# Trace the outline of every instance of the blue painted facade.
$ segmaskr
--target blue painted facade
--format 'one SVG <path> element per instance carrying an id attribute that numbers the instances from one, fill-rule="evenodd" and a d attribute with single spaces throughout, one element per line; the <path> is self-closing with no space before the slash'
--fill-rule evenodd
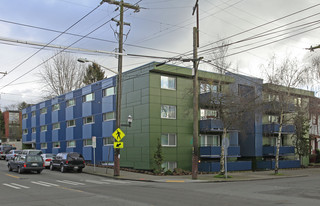
<path id="1" fill-rule="evenodd" d="M 32 148 L 40 149 L 45 153 L 72 152 L 77 152 L 82 154 L 86 161 L 93 161 L 93 150 L 90 142 L 92 136 L 96 136 L 96 162 L 113 162 L 113 144 L 104 144 L 104 138 L 108 137 L 112 137 L 112 134 L 115 129 L 115 120 L 103 121 L 103 114 L 109 112 L 115 112 L 116 108 L 116 95 L 103 96 L 104 89 L 116 86 L 116 78 L 112 77 L 97 82 L 74 91 L 61 95 L 50 100 L 44 101 L 23 110 L 21 114 L 27 114 L 27 118 L 22 120 L 22 130 L 27 129 L 28 133 L 23 134 L 22 138 L 23 144 L 28 145 Z M 86 124 L 84 118 L 93 116 L 94 121 Z M 92 93 L 94 98 L 84 102 L 84 97 Z M 68 105 L 67 102 L 74 99 L 74 104 Z M 75 124 L 67 126 L 69 121 L 71 121 Z M 59 107 L 59 109 L 54 108 L 54 105 Z"/>

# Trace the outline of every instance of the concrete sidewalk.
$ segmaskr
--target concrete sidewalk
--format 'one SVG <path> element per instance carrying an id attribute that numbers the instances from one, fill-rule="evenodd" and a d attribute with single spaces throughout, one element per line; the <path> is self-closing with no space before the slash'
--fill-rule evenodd
<path id="1" fill-rule="evenodd" d="M 232 176 L 229 178 L 219 178 L 213 177 L 217 174 L 199 174 L 197 180 L 192 180 L 191 175 L 182 175 L 162 176 L 146 174 L 142 173 L 132 172 L 121 170 L 120 172 L 120 176 L 114 177 L 112 172 L 114 172 L 112 168 L 96 167 L 90 166 L 86 166 L 83 170 L 84 173 L 95 175 L 103 176 L 108 178 L 128 180 L 137 181 L 164 182 L 229 182 L 240 181 L 263 180 L 283 178 L 292 178 L 299 177 L 310 176 L 314 174 L 320 174 L 320 168 L 315 168 L 293 169 L 287 169 L 279 170 L 279 175 L 274 175 L 274 171 L 260 171 L 254 172 L 250 171 L 238 172 L 228 172 L 228 176 Z"/>

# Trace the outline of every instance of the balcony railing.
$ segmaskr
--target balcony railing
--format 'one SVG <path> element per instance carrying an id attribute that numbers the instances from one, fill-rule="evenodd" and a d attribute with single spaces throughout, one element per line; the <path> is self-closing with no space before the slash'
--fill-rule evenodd
<path id="1" fill-rule="evenodd" d="M 201 157 L 214 158 L 219 158 L 221 153 L 221 147 L 219 146 L 203 146 L 205 147 L 200 147 L 200 155 Z M 228 149 L 228 156 L 231 157 L 239 157 L 240 155 L 240 146 L 229 146 Z"/>
<path id="2" fill-rule="evenodd" d="M 281 110 L 281 103 L 280 103 L 277 101 L 271 101 L 269 102 L 265 102 L 263 106 L 265 112 L 280 112 Z M 285 113 L 290 113 L 295 111 L 295 105 L 293 103 L 289 103 L 285 105 L 282 105 Z"/>
<path id="3" fill-rule="evenodd" d="M 220 132 L 218 131 L 222 132 L 223 130 L 223 122 L 219 119 L 208 119 L 204 120 L 200 120 L 200 132 L 204 132 L 202 133 L 209 132 Z"/>
<path id="4" fill-rule="evenodd" d="M 293 146 L 281 146 L 279 149 L 279 155 L 285 155 L 294 154 L 295 152 L 295 147 Z M 275 156 L 276 154 L 276 146 L 263 146 L 263 155 L 266 156 Z"/>
<path id="5" fill-rule="evenodd" d="M 199 101 L 199 103 L 200 107 L 205 108 L 209 106 L 212 106 L 214 104 L 219 104 L 222 100 L 223 94 L 221 93 L 209 92 L 207 93 L 203 93 L 198 96 L 200 96 Z"/>
<path id="6" fill-rule="evenodd" d="M 276 123 L 272 123 L 268 124 L 263 124 L 263 133 L 268 134 L 275 134 L 279 133 L 280 124 Z M 286 134 L 291 134 L 295 133 L 295 126 L 293 125 L 284 125 L 283 124 L 281 133 Z"/>

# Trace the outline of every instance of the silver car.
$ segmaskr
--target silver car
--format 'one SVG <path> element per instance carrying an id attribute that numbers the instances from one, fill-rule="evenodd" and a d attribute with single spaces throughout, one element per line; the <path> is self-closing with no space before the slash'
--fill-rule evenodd
<path id="1" fill-rule="evenodd" d="M 55 154 L 45 153 L 40 155 L 42 156 L 44 163 L 45 167 L 48 168 L 50 167 L 50 163 L 52 159 L 54 159 L 56 155 Z"/>
<path id="2" fill-rule="evenodd" d="M 16 156 L 21 154 L 22 152 L 22 150 L 10 150 L 8 154 L 6 154 L 6 161 L 8 161 L 14 159 L 15 156 L 16 158 Z"/>

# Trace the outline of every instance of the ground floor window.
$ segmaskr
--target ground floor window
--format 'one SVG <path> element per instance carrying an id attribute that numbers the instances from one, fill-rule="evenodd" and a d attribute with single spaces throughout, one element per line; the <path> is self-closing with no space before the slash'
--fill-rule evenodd
<path id="1" fill-rule="evenodd" d="M 104 138 L 103 139 L 103 144 L 104 146 L 109 145 L 113 145 L 114 141 L 114 138 L 112 137 L 106 137 Z"/>
<path id="2" fill-rule="evenodd" d="M 220 135 L 200 135 L 200 146 L 220 146 Z"/>
<path id="3" fill-rule="evenodd" d="M 70 147 L 68 148 L 72 147 L 76 147 L 76 141 L 74 140 L 70 141 L 67 142 L 67 147 Z"/>
<path id="4" fill-rule="evenodd" d="M 162 134 L 161 137 L 161 146 L 171 146 L 175 147 L 176 145 L 176 134 L 172 134 L 166 133 L 167 134 Z"/>
<path id="5" fill-rule="evenodd" d="M 41 143 L 41 149 L 47 149 L 47 143 Z"/>
<path id="6" fill-rule="evenodd" d="M 60 148 L 60 142 L 53 142 L 53 148 Z"/>
<path id="7" fill-rule="evenodd" d="M 86 139 L 84 140 L 83 141 L 83 146 L 92 146 L 92 139 Z"/>
<path id="8" fill-rule="evenodd" d="M 177 168 L 177 162 L 170 162 L 168 161 L 161 164 L 162 168 L 164 168 L 164 171 L 171 170 L 169 171 L 174 171 L 175 168 Z"/>

